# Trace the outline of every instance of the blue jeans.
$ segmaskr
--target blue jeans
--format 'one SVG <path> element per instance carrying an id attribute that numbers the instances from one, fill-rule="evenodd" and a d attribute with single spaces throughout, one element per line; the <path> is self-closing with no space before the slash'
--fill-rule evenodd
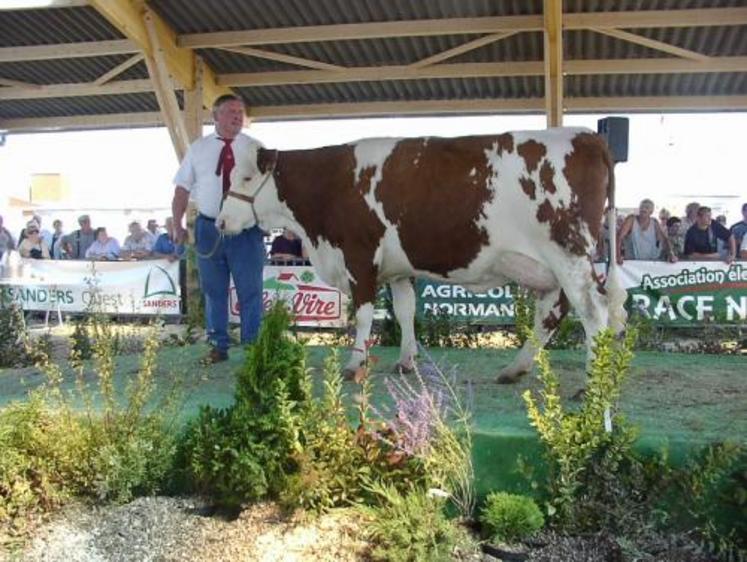
<path id="1" fill-rule="evenodd" d="M 208 342 L 219 351 L 226 351 L 229 346 L 228 326 L 229 286 L 230 277 L 232 275 L 238 296 L 241 322 L 241 343 L 252 343 L 257 337 L 261 321 L 263 306 L 263 280 L 262 271 L 266 256 L 262 231 L 256 226 L 233 236 L 227 236 L 221 240 L 214 221 L 198 214 L 195 226 L 196 249 L 201 255 L 213 254 L 205 258 L 198 256 L 198 266 L 201 288 L 205 297 L 205 308 Z"/>

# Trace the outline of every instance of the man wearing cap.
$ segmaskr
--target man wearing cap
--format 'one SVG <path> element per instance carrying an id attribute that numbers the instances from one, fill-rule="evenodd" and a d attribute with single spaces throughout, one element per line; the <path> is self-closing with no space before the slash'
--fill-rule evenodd
<path id="1" fill-rule="evenodd" d="M 91 225 L 91 221 L 89 215 L 85 214 L 78 217 L 78 221 L 80 228 L 63 237 L 62 241 L 63 249 L 63 257 L 66 259 L 83 260 L 88 249 L 95 240 L 95 233 Z"/>
<path id="2" fill-rule="evenodd" d="M 256 339 L 261 321 L 262 307 L 262 271 L 265 258 L 265 250 L 262 231 L 256 226 L 229 237 L 221 238 L 215 225 L 224 197 L 230 186 L 230 173 L 234 166 L 236 154 L 255 153 L 262 144 L 242 133 L 245 110 L 242 100 L 234 95 L 224 95 L 217 98 L 212 108 L 216 132 L 194 142 L 190 147 L 174 179 L 175 191 L 172 206 L 174 225 L 174 243 L 179 244 L 186 240 L 186 231 L 182 223 L 190 197 L 195 202 L 198 212 L 195 224 L 195 244 L 201 288 L 205 297 L 205 311 L 208 339 L 212 349 L 205 361 L 212 363 L 226 360 L 229 345 L 228 326 L 228 310 L 229 278 L 233 277 L 238 297 L 241 321 L 241 343 L 249 343 Z"/>

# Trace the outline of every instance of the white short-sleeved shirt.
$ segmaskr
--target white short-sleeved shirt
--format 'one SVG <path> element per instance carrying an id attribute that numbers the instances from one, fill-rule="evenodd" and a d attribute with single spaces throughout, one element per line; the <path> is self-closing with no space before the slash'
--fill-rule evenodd
<path id="1" fill-rule="evenodd" d="M 198 212 L 208 217 L 215 218 L 219 213 L 223 195 L 221 174 L 216 176 L 215 172 L 224 143 L 215 132 L 196 141 L 191 145 L 174 178 L 174 185 L 183 187 L 190 192 L 190 198 L 195 202 Z M 235 138 L 231 145 L 238 165 L 241 155 L 256 154 L 257 149 L 262 146 L 258 141 L 240 132 Z"/>

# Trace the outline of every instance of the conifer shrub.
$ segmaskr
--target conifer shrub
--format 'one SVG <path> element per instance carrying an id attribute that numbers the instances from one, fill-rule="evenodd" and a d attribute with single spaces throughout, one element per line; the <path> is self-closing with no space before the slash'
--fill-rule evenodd
<path id="1" fill-rule="evenodd" d="M 220 504 L 229 507 L 237 507 L 245 502 L 266 497 L 276 497 L 285 489 L 288 476 L 296 471 L 295 453 L 301 450 L 299 435 L 302 409 L 306 409 L 311 396 L 311 386 L 306 367 L 303 345 L 294 339 L 288 331 L 290 323 L 289 313 L 280 301 L 264 318 L 257 341 L 248 348 L 245 362 L 238 373 L 234 404 L 227 408 L 202 407 L 198 417 L 187 429 L 182 446 L 188 481 L 196 490 L 212 497 Z"/>
<path id="2" fill-rule="evenodd" d="M 511 494 L 504 492 L 493 492 L 488 495 L 479 518 L 482 524 L 483 532 L 492 542 L 503 543 L 513 543 L 529 536 L 541 529 L 544 524 L 544 517 L 541 511 L 533 499 L 527 496 Z"/>

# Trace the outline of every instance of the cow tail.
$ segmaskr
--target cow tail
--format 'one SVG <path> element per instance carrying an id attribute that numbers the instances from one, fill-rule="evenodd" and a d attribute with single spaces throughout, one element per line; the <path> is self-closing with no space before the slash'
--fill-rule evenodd
<path id="1" fill-rule="evenodd" d="M 607 198 L 608 202 L 607 221 L 609 236 L 608 267 L 605 287 L 607 293 L 609 326 L 616 334 L 621 332 L 624 328 L 627 317 L 624 307 L 627 296 L 620 280 L 619 268 L 616 262 L 616 245 L 617 241 L 616 218 L 614 162 L 606 146 L 604 150 L 605 162 L 608 171 Z"/>

